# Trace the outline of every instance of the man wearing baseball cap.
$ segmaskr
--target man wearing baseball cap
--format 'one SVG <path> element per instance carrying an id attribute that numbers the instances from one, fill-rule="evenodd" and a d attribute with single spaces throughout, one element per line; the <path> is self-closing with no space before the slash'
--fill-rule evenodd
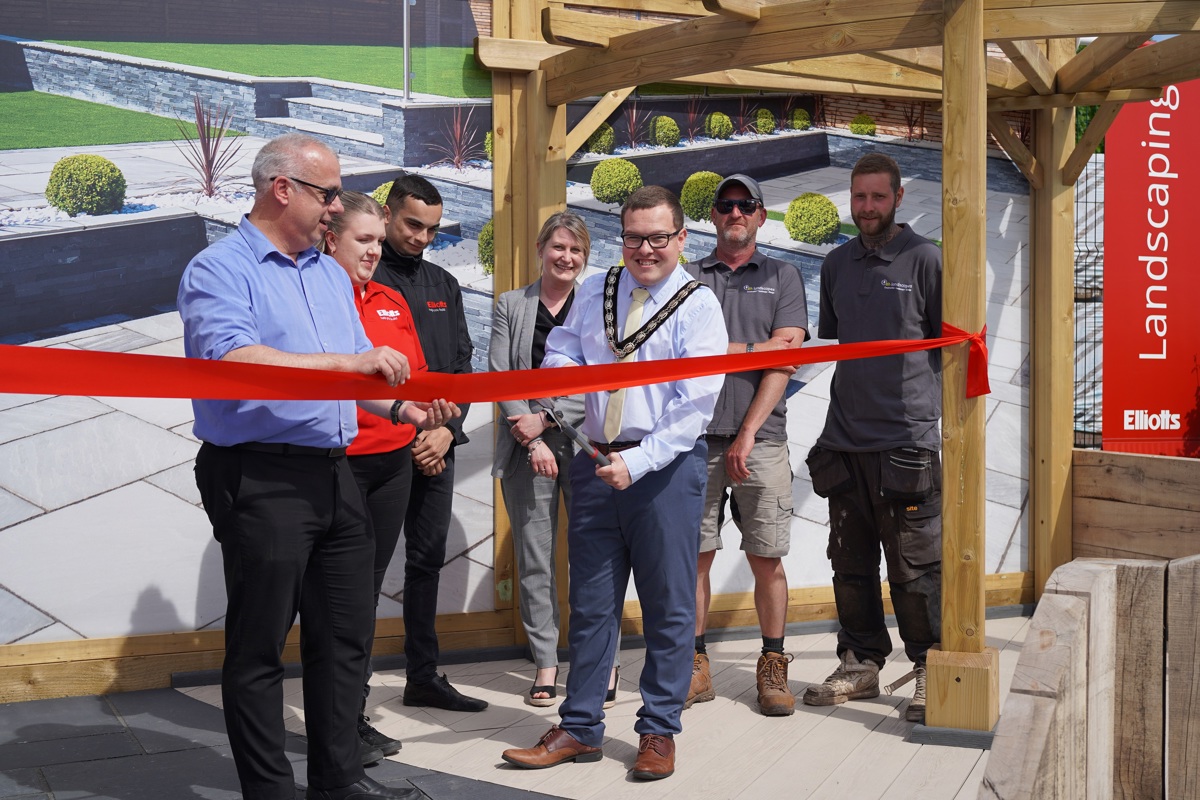
<path id="1" fill-rule="evenodd" d="M 708 478 L 697 575 L 695 649 L 692 681 L 685 707 L 716 698 L 704 639 L 711 592 L 709 573 L 717 550 L 722 547 L 721 530 L 727 497 L 732 518 L 741 534 L 741 545 L 755 579 L 755 602 L 764 644 L 757 666 L 758 705 L 764 716 L 785 716 L 794 713 L 795 699 L 787 685 L 787 666 L 791 659 L 783 650 L 789 587 L 781 558 L 789 552 L 792 503 L 792 476 L 787 443 L 785 391 L 792 369 L 779 369 L 728 374 L 706 433 Z M 730 339 L 729 354 L 799 347 L 807 337 L 807 303 L 800 272 L 795 265 L 765 255 L 756 248 L 757 233 L 767 216 L 760 185 L 747 175 L 734 174 L 719 183 L 710 215 L 717 232 L 717 246 L 711 255 L 686 266 L 691 275 L 713 290 L 720 302 Z"/>

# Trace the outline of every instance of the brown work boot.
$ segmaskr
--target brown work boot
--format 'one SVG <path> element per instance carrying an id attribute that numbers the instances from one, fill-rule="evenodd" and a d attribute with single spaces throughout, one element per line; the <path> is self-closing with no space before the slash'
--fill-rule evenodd
<path id="1" fill-rule="evenodd" d="M 907 721 L 924 724 L 926 707 L 926 667 L 918 664 L 914 669 L 915 685 L 914 694 L 905 711 L 905 717 Z"/>
<path id="2" fill-rule="evenodd" d="M 768 716 L 786 716 L 794 713 L 795 699 L 788 686 L 787 668 L 793 657 L 789 654 L 769 652 L 761 655 L 758 661 L 756 670 L 759 708 L 762 714 Z"/>
<path id="3" fill-rule="evenodd" d="M 638 754 L 632 773 L 633 777 L 642 780 L 656 780 L 668 777 L 673 774 L 675 759 L 675 746 L 672 738 L 655 734 L 643 734 L 640 738 Z"/>
<path id="4" fill-rule="evenodd" d="M 684 709 L 690 708 L 694 703 L 712 701 L 716 695 L 712 685 L 709 656 L 698 653 L 694 655 L 693 670 L 688 696 L 684 705 Z"/>
<path id="5" fill-rule="evenodd" d="M 879 668 L 872 660 L 860 661 L 853 651 L 848 650 L 842 655 L 839 667 L 818 686 L 811 686 L 806 690 L 803 699 L 806 704 L 820 706 L 840 704 L 853 699 L 873 698 L 879 696 L 878 674 Z"/>

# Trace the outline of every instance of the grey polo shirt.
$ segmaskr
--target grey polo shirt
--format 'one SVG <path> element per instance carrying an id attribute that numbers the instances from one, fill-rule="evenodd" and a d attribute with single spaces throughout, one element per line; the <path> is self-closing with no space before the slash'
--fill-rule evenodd
<path id="1" fill-rule="evenodd" d="M 903 225 L 901 233 L 879 251 L 866 251 L 858 237 L 828 253 L 821 270 L 818 337 L 846 343 L 895 339 L 937 338 L 942 332 L 941 249 Z M 906 354 L 842 361 L 836 364 L 826 425 L 816 444 L 832 449 L 861 452 L 880 451 L 902 446 L 916 446 L 936 451 L 940 449 L 938 422 L 941 415 L 941 353 L 937 349 Z"/>
<path id="2" fill-rule="evenodd" d="M 720 302 L 731 342 L 763 342 L 769 339 L 773 330 L 785 327 L 798 327 L 807 331 L 808 320 L 805 290 L 799 269 L 789 262 L 766 256 L 756 249 L 750 261 L 734 272 L 714 254 L 686 265 L 687 272 L 712 290 Z M 706 432 L 717 435 L 736 435 L 758 389 L 762 371 L 729 373 L 718 398 L 715 413 Z M 785 401 L 782 397 L 755 436 L 761 440 L 787 441 Z"/>

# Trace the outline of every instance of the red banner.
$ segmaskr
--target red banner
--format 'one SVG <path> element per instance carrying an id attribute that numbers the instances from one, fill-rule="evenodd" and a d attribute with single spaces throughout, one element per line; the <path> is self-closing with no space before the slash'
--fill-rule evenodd
<path id="1" fill-rule="evenodd" d="M 1160 100 L 1126 104 L 1106 135 L 1104 202 L 1103 408 L 1102 437 L 1104 450 L 1179 456 L 1200 456 L 1200 317 L 1195 305 L 1200 293 L 1200 258 L 1192 244 L 1190 227 L 1200 221 L 1200 148 L 1196 147 L 1200 118 L 1200 80 L 1166 87 Z"/>
<path id="2" fill-rule="evenodd" d="M 972 335 L 945 323 L 941 339 L 881 341 L 767 352 L 552 369 L 454 375 L 423 372 L 399 387 L 389 387 L 380 376 L 172 357 L 0 345 L 0 393 L 211 399 L 447 399 L 460 403 L 487 402 L 568 395 L 710 375 L 918 351 L 969 343 L 967 397 L 988 394 L 986 330 Z"/>

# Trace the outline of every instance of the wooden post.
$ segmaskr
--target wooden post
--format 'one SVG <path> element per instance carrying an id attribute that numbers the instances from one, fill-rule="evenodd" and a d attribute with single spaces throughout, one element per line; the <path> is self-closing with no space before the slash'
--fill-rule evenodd
<path id="1" fill-rule="evenodd" d="M 962 345 L 943 352 L 943 569 L 941 646 L 929 650 L 926 725 L 992 731 L 999 716 L 999 660 L 997 649 L 985 647 L 984 557 L 985 553 L 985 407 L 983 398 L 965 398 L 967 347 Z M 985 324 L 986 194 L 986 71 L 982 0 L 944 0 L 945 24 L 943 52 L 944 137 L 943 152 L 943 320 L 973 333 Z"/>
<path id="2" fill-rule="evenodd" d="M 1035 595 L 1039 598 L 1052 571 L 1072 558 L 1072 496 L 1071 473 L 1073 440 L 1075 332 L 1073 274 L 1074 246 L 1074 186 L 1063 181 L 1063 168 L 1074 147 L 1074 108 L 1034 110 L 1034 156 L 1044 166 L 1042 187 L 1031 190 L 1031 280 L 1030 497 L 1030 556 L 1035 576 Z M 1051 39 L 1047 57 L 1057 70 L 1074 56 L 1074 39 Z"/>
<path id="3" fill-rule="evenodd" d="M 1195 658 L 1200 642 L 1200 628 L 1196 616 L 1197 603 L 1200 599 L 1200 554 L 1170 561 L 1167 582 L 1167 733 L 1167 796 L 1173 798 L 1197 797 L 1200 793 L 1200 733 L 1196 724 L 1200 714 L 1200 662 Z"/>

